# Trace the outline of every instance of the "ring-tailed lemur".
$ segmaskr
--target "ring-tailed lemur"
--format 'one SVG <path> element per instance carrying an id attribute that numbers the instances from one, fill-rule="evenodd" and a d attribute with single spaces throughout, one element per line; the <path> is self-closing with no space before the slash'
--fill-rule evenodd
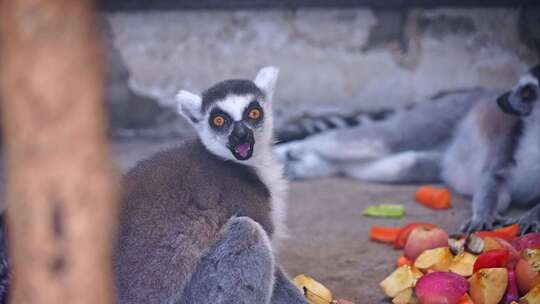
<path id="1" fill-rule="evenodd" d="M 198 133 L 198 139 L 185 143 L 178 148 L 162 152 L 140 163 L 126 174 L 124 179 L 125 193 L 121 215 L 121 226 L 118 249 L 115 262 L 120 303 L 277 303 L 306 303 L 301 293 L 290 281 L 277 264 L 272 241 L 284 234 L 286 182 L 282 177 L 282 166 L 274 160 L 271 148 L 273 142 L 272 119 L 272 97 L 278 73 L 277 68 L 267 67 L 260 71 L 254 81 L 246 80 L 229 80 L 221 82 L 208 89 L 200 96 L 182 90 L 177 96 L 179 112 L 186 117 Z"/>
<path id="2" fill-rule="evenodd" d="M 275 147 L 275 154 L 285 163 L 287 175 L 294 179 L 302 179 L 336 175 L 343 175 L 361 180 L 394 183 L 427 182 L 443 181 L 461 193 L 473 196 L 473 212 L 471 220 L 461 228 L 465 231 L 488 229 L 504 221 L 497 213 L 505 211 L 511 202 L 522 204 L 534 203 L 540 199 L 540 130 L 540 113 L 539 90 L 540 66 L 536 66 L 520 79 L 512 90 L 497 98 L 498 94 L 491 92 L 477 92 L 449 95 L 436 102 L 421 104 L 408 111 L 398 112 L 387 120 L 363 126 L 327 132 Z M 523 232 L 540 230 L 540 206 L 518 220 Z"/>

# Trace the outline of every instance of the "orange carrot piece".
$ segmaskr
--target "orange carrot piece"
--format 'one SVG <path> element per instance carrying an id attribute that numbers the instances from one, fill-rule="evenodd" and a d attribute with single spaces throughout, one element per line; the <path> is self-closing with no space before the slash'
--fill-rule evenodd
<path id="1" fill-rule="evenodd" d="M 370 238 L 373 240 L 385 243 L 391 243 L 393 244 L 402 228 L 400 227 L 391 227 L 373 226 L 370 230 Z"/>
<path id="2" fill-rule="evenodd" d="M 451 208 L 451 195 L 450 191 L 446 188 L 439 188 L 428 186 L 422 186 L 418 188 L 415 194 L 416 201 L 427 207 L 434 209 L 446 209 Z"/>
<path id="3" fill-rule="evenodd" d="M 468 293 L 465 293 L 463 297 L 462 297 L 458 303 L 459 304 L 474 304 L 474 303 L 470 297 Z"/>
<path id="4" fill-rule="evenodd" d="M 413 261 L 412 261 L 404 256 L 399 256 L 396 261 L 396 265 L 398 268 L 404 265 L 413 265 Z"/>

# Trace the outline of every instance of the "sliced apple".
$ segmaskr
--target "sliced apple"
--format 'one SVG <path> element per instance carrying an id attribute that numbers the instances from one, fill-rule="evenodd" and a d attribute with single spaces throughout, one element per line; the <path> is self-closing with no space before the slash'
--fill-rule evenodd
<path id="1" fill-rule="evenodd" d="M 473 274 L 473 270 L 474 264 L 477 258 L 476 256 L 470 253 L 466 252 L 462 252 L 454 257 L 450 266 L 449 271 L 460 275 L 464 277 L 469 277 Z"/>
<path id="2" fill-rule="evenodd" d="M 426 250 L 446 246 L 448 246 L 448 235 L 443 229 L 437 228 L 417 227 L 411 231 L 404 248 L 404 254 L 407 258 L 411 260 L 415 260 L 420 254 Z"/>
<path id="3" fill-rule="evenodd" d="M 333 301 L 333 297 L 331 291 L 323 285 L 311 277 L 307 275 L 302 274 L 295 277 L 293 281 L 296 286 L 304 295 L 310 304 L 327 304 Z"/>
<path id="4" fill-rule="evenodd" d="M 507 241 L 497 237 L 485 237 L 484 240 L 485 247 L 485 251 L 495 250 L 500 249 L 505 249 L 509 251 L 508 263 L 507 268 L 511 269 L 515 268 L 515 264 L 516 265 L 520 258 L 519 252 Z"/>
<path id="5" fill-rule="evenodd" d="M 441 303 L 452 304 L 458 304 L 469 288 L 467 280 L 460 275 L 448 272 L 433 272 L 423 276 L 418 282 L 415 289 L 418 298 L 422 304 L 437 304 Z"/>
<path id="6" fill-rule="evenodd" d="M 392 298 L 397 297 L 399 293 L 405 290 L 405 289 L 414 287 L 419 278 L 422 277 L 423 274 L 413 266 L 403 265 L 397 269 L 380 283 L 381 288 L 383 289 L 386 295 Z"/>
<path id="7" fill-rule="evenodd" d="M 508 272 L 506 268 L 485 268 L 487 269 L 482 269 L 475 273 L 469 280 L 470 286 L 469 293 L 471 298 L 475 304 L 498 304 L 504 296 L 508 283 Z"/>
<path id="8" fill-rule="evenodd" d="M 418 256 L 414 264 L 414 266 L 420 270 L 425 271 L 431 270 L 436 271 L 448 271 L 451 264 L 453 260 L 453 256 L 448 246 L 438 248 L 427 250 Z"/>
<path id="9" fill-rule="evenodd" d="M 540 283 L 540 249 L 524 249 L 521 254 L 521 258 L 517 264 L 515 269 L 517 282 L 520 292 L 524 294 L 528 293 L 532 288 Z"/>
<path id="10" fill-rule="evenodd" d="M 519 304 L 536 304 L 540 303 L 540 285 L 538 285 L 533 288 L 524 296 L 520 299 Z"/>

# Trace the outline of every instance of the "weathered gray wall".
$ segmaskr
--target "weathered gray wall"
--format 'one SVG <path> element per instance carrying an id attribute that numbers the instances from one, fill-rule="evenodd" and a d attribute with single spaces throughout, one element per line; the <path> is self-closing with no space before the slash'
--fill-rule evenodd
<path id="1" fill-rule="evenodd" d="M 522 41 L 530 38 L 520 25 L 523 20 L 518 10 L 506 9 L 413 9 L 405 11 L 375 12 L 368 9 L 303 10 L 293 11 L 232 11 L 142 12 L 109 14 L 115 39 L 138 87 L 168 95 L 180 88 L 198 91 L 217 81 L 230 77 L 250 77 L 262 66 L 271 64 L 280 67 L 282 72 L 277 94 L 277 99 L 282 108 L 287 105 L 330 106 L 352 104 L 358 107 L 375 107 L 419 101 L 443 90 L 479 86 L 500 89 L 507 88 L 529 66 L 538 61 L 538 55 L 533 49 L 534 41 L 526 44 Z"/>

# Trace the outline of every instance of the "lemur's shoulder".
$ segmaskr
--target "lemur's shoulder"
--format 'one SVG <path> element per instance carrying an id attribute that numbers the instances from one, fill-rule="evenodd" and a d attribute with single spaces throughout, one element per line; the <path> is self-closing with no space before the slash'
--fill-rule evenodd
<path id="1" fill-rule="evenodd" d="M 260 222 L 269 232 L 274 231 L 266 213 L 270 212 L 270 192 L 266 186 L 261 180 L 254 169 L 248 166 L 222 159 L 209 152 L 199 140 L 189 140 L 176 147 L 159 152 L 147 159 L 140 162 L 124 176 L 124 200 L 125 213 L 136 213 L 141 216 L 159 213 L 161 209 L 174 210 L 187 213 L 187 210 L 205 210 L 214 209 L 227 210 L 225 217 L 236 215 L 249 215 Z"/>

